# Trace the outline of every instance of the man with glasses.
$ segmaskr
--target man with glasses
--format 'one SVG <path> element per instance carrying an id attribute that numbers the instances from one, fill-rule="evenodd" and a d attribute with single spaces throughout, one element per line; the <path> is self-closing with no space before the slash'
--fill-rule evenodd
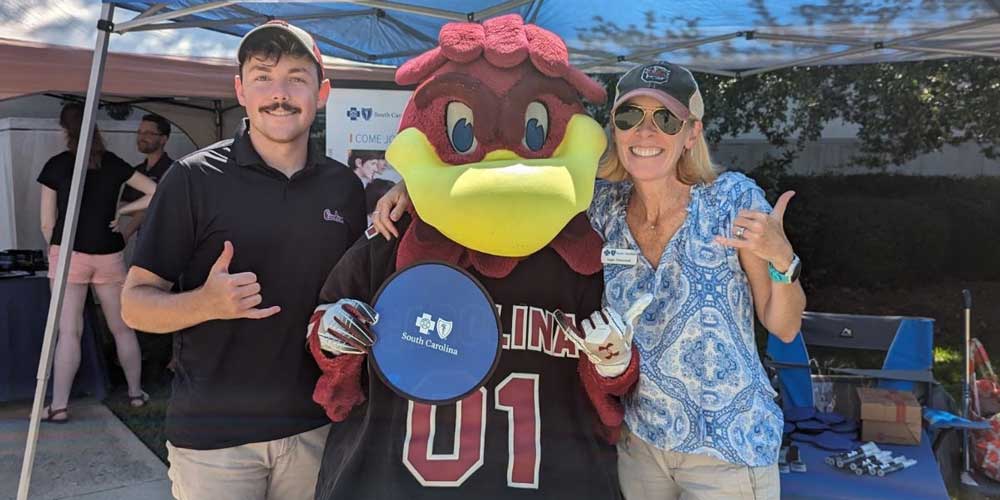
<path id="1" fill-rule="evenodd" d="M 155 182 L 159 180 L 173 162 L 165 150 L 171 131 L 171 126 L 168 120 L 156 114 L 147 114 L 143 116 L 137 131 L 137 149 L 146 156 L 145 160 L 134 166 L 136 171 L 145 175 Z M 145 217 L 145 210 L 130 218 L 128 222 L 121 227 L 120 231 L 126 241 L 136 232 Z M 126 185 L 121 196 L 121 202 L 128 203 L 140 198 L 142 193 Z"/>

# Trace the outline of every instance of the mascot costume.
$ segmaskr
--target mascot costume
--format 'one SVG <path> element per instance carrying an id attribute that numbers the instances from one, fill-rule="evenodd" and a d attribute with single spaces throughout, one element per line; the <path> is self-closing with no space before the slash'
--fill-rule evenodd
<path id="1" fill-rule="evenodd" d="M 618 400 L 637 380 L 637 355 L 632 355 L 628 321 L 602 310 L 601 241 L 584 214 L 592 199 L 596 169 L 607 142 L 601 127 L 586 114 L 579 97 L 598 103 L 607 98 L 602 87 L 569 64 L 566 46 L 557 36 L 510 14 L 478 23 L 451 23 L 441 29 L 438 46 L 401 66 L 395 78 L 400 85 L 418 85 L 401 118 L 400 131 L 385 155 L 405 180 L 416 212 L 401 220 L 401 237 L 388 242 L 380 237 L 360 240 L 333 269 L 324 286 L 319 307 L 310 322 L 309 347 L 323 371 L 313 396 L 333 422 L 316 487 L 318 499 L 504 499 L 620 499 L 613 442 L 623 414 Z M 424 261 L 443 261 L 466 270 L 488 291 L 496 305 L 503 333 L 499 361 L 483 387 L 455 404 L 435 406 L 407 400 L 394 393 L 376 376 L 366 355 L 377 314 L 368 306 L 382 283 L 396 271 Z M 586 318 L 579 334 L 571 318 Z"/>

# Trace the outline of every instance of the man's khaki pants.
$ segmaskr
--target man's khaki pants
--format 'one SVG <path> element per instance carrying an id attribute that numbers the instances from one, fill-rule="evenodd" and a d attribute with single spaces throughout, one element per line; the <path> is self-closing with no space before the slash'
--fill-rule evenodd
<path id="1" fill-rule="evenodd" d="M 620 483 L 625 500 L 707 500 L 711 499 L 776 500 L 780 497 L 780 483 L 777 465 L 754 467 L 733 464 L 705 455 L 672 452 L 658 449 L 626 430 L 618 446 L 618 467 Z"/>
<path id="2" fill-rule="evenodd" d="M 294 500 L 314 498 L 318 472 L 330 425 L 326 425 L 303 433 L 272 441 L 248 444 L 216 450 L 198 450 L 178 448 L 167 442 L 169 467 L 168 475 L 172 483 L 172 495 L 179 500 Z"/>

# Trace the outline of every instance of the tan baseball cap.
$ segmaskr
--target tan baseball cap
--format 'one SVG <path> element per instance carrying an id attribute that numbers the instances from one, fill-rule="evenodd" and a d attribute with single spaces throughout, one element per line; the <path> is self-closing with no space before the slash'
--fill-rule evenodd
<path id="1" fill-rule="evenodd" d="M 324 76 L 323 63 L 323 58 L 318 46 L 312 36 L 306 31 L 283 20 L 272 20 L 254 28 L 245 34 L 241 40 L 237 52 L 237 57 L 242 51 L 244 45 L 249 38 L 262 31 L 267 30 L 280 30 L 293 36 L 311 55 L 319 67 L 321 81 Z"/>

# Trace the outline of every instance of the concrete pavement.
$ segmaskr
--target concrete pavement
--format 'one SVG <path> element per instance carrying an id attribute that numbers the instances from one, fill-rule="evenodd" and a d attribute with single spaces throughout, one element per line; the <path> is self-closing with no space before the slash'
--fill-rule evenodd
<path id="1" fill-rule="evenodd" d="M 29 498 L 49 500 L 62 499 L 87 500 L 171 500 L 166 466 L 105 406 L 94 400 L 75 400 L 70 404 L 71 422 L 61 425 L 42 423 L 35 459 Z M 27 435 L 30 403 L 14 404 L 0 403 L 0 500 L 15 500 Z"/>

